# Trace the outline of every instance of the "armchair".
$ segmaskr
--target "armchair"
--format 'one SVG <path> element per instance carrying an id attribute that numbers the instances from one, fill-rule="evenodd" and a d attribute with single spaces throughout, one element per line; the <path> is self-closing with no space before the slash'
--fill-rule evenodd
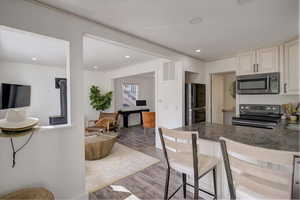
<path id="1" fill-rule="evenodd" d="M 86 129 L 87 132 L 92 132 L 104 130 L 105 131 L 117 131 L 119 127 L 119 114 L 117 113 L 101 113 L 98 120 L 90 120 L 89 123 L 91 126 L 89 125 Z"/>

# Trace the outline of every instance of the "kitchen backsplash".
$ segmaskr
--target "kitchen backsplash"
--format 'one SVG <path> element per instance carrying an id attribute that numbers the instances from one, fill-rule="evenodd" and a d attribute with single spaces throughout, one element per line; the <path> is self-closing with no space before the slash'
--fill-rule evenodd
<path id="1" fill-rule="evenodd" d="M 238 100 L 239 104 L 276 104 L 280 105 L 290 103 L 295 103 L 300 102 L 300 96 L 295 96 L 297 95 L 292 96 L 276 95 L 238 95 Z"/>

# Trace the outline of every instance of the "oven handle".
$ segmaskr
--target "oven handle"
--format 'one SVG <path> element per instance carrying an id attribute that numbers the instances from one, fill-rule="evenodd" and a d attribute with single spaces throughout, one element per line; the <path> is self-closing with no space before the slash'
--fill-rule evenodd
<path id="1" fill-rule="evenodd" d="M 277 124 L 273 122 L 264 122 L 266 123 L 260 122 L 256 122 L 250 121 L 252 122 L 242 120 L 238 120 L 234 119 L 231 121 L 244 124 L 257 125 L 272 125 L 276 126 Z"/>
<path id="2" fill-rule="evenodd" d="M 247 76 L 242 77 L 244 76 L 237 77 L 237 81 L 244 81 L 253 80 L 262 79 L 266 79 L 266 76 L 257 76 L 253 77 L 253 75 L 245 75 Z M 268 75 L 267 77 L 269 77 Z"/>

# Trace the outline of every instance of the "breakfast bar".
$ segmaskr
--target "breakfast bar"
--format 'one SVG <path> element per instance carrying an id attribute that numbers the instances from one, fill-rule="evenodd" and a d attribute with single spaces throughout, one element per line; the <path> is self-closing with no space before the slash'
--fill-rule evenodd
<path id="1" fill-rule="evenodd" d="M 187 131 L 193 131 L 198 132 L 199 139 L 198 140 L 199 153 L 217 157 L 220 161 L 218 165 L 217 171 L 218 195 L 219 198 L 226 199 L 230 197 L 228 187 L 226 173 L 224 167 L 222 153 L 219 140 L 222 137 L 241 143 L 267 149 L 290 152 L 292 156 L 299 156 L 299 142 L 300 136 L 298 131 L 286 129 L 286 126 L 284 122 L 280 123 L 275 129 L 266 129 L 240 126 L 216 124 L 205 122 L 198 123 L 188 126 L 184 126 L 176 129 L 176 130 Z M 293 196 L 299 197 L 299 159 L 297 158 L 295 162 L 295 170 L 293 186 Z M 292 170 L 281 166 L 266 162 L 256 163 L 262 167 L 280 170 L 281 171 Z M 213 192 L 213 187 L 209 175 L 207 178 L 199 182 L 200 187 Z"/>
<path id="2" fill-rule="evenodd" d="M 177 129 L 177 130 L 190 131 L 197 131 L 200 139 L 203 139 L 217 142 L 221 136 L 232 140 L 246 144 L 264 148 L 294 152 L 299 152 L 299 143 L 300 135 L 298 131 L 286 129 L 284 123 L 279 124 L 275 129 L 266 129 L 249 127 L 228 125 L 224 125 L 204 122 L 188 126 L 184 126 Z"/>

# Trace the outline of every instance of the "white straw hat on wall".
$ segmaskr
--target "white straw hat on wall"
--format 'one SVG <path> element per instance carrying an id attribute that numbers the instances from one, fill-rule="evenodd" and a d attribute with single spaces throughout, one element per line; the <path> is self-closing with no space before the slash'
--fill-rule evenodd
<path id="1" fill-rule="evenodd" d="M 13 110 L 8 110 L 6 114 L 6 118 L 1 120 L 0 121 L 0 129 L 2 129 L 4 131 L 21 131 L 30 129 L 38 124 L 39 121 L 40 120 L 36 118 L 26 117 L 26 113 L 25 110 L 15 110 L 11 109 Z"/>

